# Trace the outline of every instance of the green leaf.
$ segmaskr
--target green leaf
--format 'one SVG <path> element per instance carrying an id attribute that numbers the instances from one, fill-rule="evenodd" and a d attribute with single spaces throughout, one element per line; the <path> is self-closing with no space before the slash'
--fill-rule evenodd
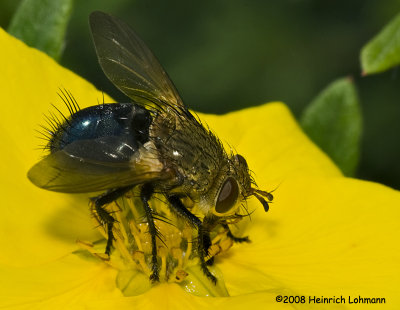
<path id="1" fill-rule="evenodd" d="M 332 83 L 313 100 L 304 111 L 300 121 L 301 125 L 310 138 L 326 153 L 330 156 L 332 160 L 336 163 L 345 175 L 350 176 L 354 175 L 358 163 L 360 150 L 360 141 L 362 130 L 362 117 L 357 92 L 353 82 L 348 78 L 342 78 Z"/>
<path id="2" fill-rule="evenodd" d="M 400 14 L 398 14 L 385 28 L 362 48 L 361 53 L 361 62 L 362 70 L 364 75 L 381 72 L 400 64 Z"/>
<path id="3" fill-rule="evenodd" d="M 68 22 L 72 11 L 73 0 L 23 0 L 13 18 L 8 29 L 8 32 L 23 41 L 28 45 L 43 51 L 56 60 L 60 59 L 64 46 L 64 39 Z"/>

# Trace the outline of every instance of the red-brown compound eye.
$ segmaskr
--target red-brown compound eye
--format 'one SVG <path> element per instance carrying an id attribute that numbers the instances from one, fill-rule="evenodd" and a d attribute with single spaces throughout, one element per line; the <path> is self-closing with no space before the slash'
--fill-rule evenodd
<path id="1" fill-rule="evenodd" d="M 233 177 L 228 177 L 223 184 L 219 193 L 216 204 L 215 211 L 218 213 L 222 213 L 220 214 L 226 213 L 231 210 L 231 209 L 235 204 L 238 198 L 239 194 L 239 189 L 238 185 L 236 181 Z"/>

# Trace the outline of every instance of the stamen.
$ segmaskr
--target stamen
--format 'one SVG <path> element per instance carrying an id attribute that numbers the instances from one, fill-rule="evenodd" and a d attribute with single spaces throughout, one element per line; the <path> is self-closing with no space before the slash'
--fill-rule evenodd
<path id="1" fill-rule="evenodd" d="M 160 258 L 161 256 L 161 264 L 160 277 L 166 279 L 167 279 L 167 256 L 168 252 L 166 248 L 164 246 L 160 246 L 158 249 L 158 254 Z"/>
<path id="2" fill-rule="evenodd" d="M 103 207 L 105 212 L 114 219 L 112 232 L 114 237 L 112 244 L 111 256 L 104 254 L 105 247 L 82 241 L 78 241 L 79 246 L 112 267 L 124 272 L 131 270 L 144 273 L 148 279 L 152 272 L 152 246 L 148 225 L 144 220 L 144 212 L 137 205 L 141 206 L 140 202 L 134 192 L 130 193 L 117 201 Z M 180 218 L 175 216 L 165 204 L 158 199 L 154 199 L 153 203 L 157 203 L 157 212 L 154 217 L 154 222 L 158 232 L 156 241 L 160 282 L 169 282 L 184 283 L 193 271 L 193 266 L 199 266 L 199 258 L 197 252 L 193 250 L 196 246 L 198 231 Z M 233 240 L 227 235 L 228 231 L 221 226 L 217 226 L 214 230 L 210 231 L 212 242 L 205 260 L 210 260 L 216 256 L 227 252 L 233 246 Z M 96 211 L 93 202 L 90 202 L 91 211 L 99 229 L 104 238 L 108 238 L 107 225 Z M 241 217 L 234 219 L 226 219 L 228 224 L 236 223 Z M 190 212 L 196 212 L 192 208 Z"/>
<path id="3" fill-rule="evenodd" d="M 193 233 L 192 228 L 186 225 L 183 231 L 183 237 L 187 240 L 187 244 L 186 253 L 184 253 L 184 257 L 183 264 L 186 265 L 188 264 L 189 259 L 192 254 L 192 250 L 193 238 L 192 239 Z"/>
<path id="4" fill-rule="evenodd" d="M 178 248 L 172 248 L 171 251 L 172 257 L 178 261 L 177 266 L 178 269 L 181 269 L 183 266 L 183 253 L 182 249 Z"/>
<path id="5" fill-rule="evenodd" d="M 138 250 L 142 252 L 143 252 L 143 249 L 141 241 L 139 236 L 139 232 L 137 227 L 133 221 L 129 221 L 129 227 L 131 231 L 135 240 L 136 245 L 138 246 Z"/>
<path id="6" fill-rule="evenodd" d="M 183 281 L 188 275 L 189 274 L 185 271 L 181 269 L 176 272 L 176 274 L 175 279 L 177 283 L 179 283 Z"/>
<path id="7" fill-rule="evenodd" d="M 149 278 L 150 276 L 150 269 L 146 263 L 145 260 L 144 252 L 140 251 L 136 251 L 132 254 L 132 258 L 137 262 L 140 267 L 143 273 L 144 272 Z"/>

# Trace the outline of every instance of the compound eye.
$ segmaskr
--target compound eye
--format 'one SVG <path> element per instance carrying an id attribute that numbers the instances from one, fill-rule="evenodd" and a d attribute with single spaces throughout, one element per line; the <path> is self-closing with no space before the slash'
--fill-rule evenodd
<path id="1" fill-rule="evenodd" d="M 239 188 L 237 183 L 235 179 L 231 177 L 228 177 L 222 186 L 217 199 L 215 210 L 218 213 L 227 213 L 234 206 L 239 195 Z"/>

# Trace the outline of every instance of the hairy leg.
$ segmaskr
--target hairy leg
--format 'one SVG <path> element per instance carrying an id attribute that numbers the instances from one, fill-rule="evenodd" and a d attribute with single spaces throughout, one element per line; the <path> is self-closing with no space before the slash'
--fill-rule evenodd
<path id="1" fill-rule="evenodd" d="M 234 241 L 234 242 L 239 243 L 247 242 L 247 243 L 251 242 L 248 236 L 244 237 L 237 237 L 233 235 L 230 229 L 228 224 L 224 223 L 222 224 L 221 224 L 224 229 L 227 230 L 227 237 Z"/>
<path id="2" fill-rule="evenodd" d="M 142 188 L 140 194 L 144 209 L 148 226 L 149 233 L 151 237 L 152 253 L 151 267 L 152 273 L 150 276 L 150 280 L 153 282 L 159 282 L 159 268 L 157 258 L 157 249 L 156 244 L 157 230 L 154 223 L 153 211 L 149 205 L 148 201 L 149 201 L 154 192 L 153 186 L 149 184 L 145 184 Z"/>
<path id="3" fill-rule="evenodd" d="M 96 197 L 90 199 L 94 206 L 96 213 L 95 215 L 100 224 L 104 226 L 107 232 L 107 243 L 105 253 L 108 255 L 110 255 L 112 244 L 114 237 L 113 232 L 112 232 L 115 220 L 113 216 L 105 208 L 106 205 L 116 200 L 132 189 L 132 185 L 128 187 L 124 187 L 110 190 Z"/>
<path id="4" fill-rule="evenodd" d="M 167 198 L 173 211 L 179 216 L 186 220 L 188 223 L 197 228 L 198 232 L 198 253 L 200 261 L 200 266 L 205 275 L 215 284 L 217 281 L 216 277 L 211 273 L 207 266 L 207 261 L 206 263 L 205 258 L 208 254 L 208 249 L 211 245 L 211 241 L 210 239 L 209 232 L 201 220 L 198 218 L 187 209 L 179 198 L 178 196 L 169 196 Z"/>

